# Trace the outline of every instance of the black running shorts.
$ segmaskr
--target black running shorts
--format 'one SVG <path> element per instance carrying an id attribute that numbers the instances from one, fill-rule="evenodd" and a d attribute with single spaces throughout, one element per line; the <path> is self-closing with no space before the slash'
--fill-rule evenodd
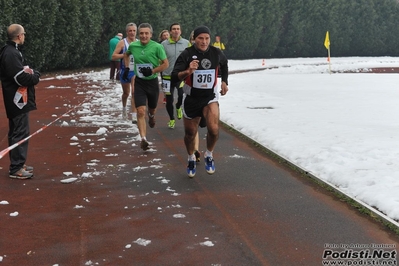
<path id="1" fill-rule="evenodd" d="M 148 108 L 152 109 L 156 109 L 159 97 L 159 89 L 158 78 L 153 79 L 149 80 L 146 80 L 136 77 L 135 80 L 134 95 L 135 99 L 134 99 L 136 107 L 136 108 L 142 106 L 146 106 L 148 100 Z"/>
<path id="2" fill-rule="evenodd" d="M 209 104 L 210 102 L 214 102 L 215 100 L 215 94 L 211 94 L 210 96 L 206 97 L 193 97 L 189 95 L 185 95 L 184 99 L 183 100 L 183 108 L 185 117 L 188 118 L 203 117 L 203 108 Z"/>

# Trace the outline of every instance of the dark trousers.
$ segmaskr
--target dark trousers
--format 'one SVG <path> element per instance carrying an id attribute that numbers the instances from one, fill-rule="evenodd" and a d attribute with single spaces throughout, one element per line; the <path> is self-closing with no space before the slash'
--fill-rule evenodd
<path id="1" fill-rule="evenodd" d="M 16 143 L 17 143 L 30 135 L 29 126 L 29 112 L 21 114 L 9 120 L 8 144 L 11 146 Z M 9 152 L 10 164 L 9 172 L 12 174 L 16 172 L 22 168 L 25 163 L 27 158 L 28 146 L 28 140 L 25 141 L 13 149 Z"/>
<path id="2" fill-rule="evenodd" d="M 115 76 L 115 72 L 116 74 L 116 80 L 119 80 L 120 78 L 120 61 L 110 61 L 110 79 L 112 79 L 113 80 Z"/>

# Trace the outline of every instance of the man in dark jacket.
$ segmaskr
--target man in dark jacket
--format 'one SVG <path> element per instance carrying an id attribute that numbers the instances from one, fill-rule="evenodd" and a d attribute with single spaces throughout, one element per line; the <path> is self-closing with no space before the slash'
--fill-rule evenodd
<path id="1" fill-rule="evenodd" d="M 172 83 L 183 79 L 185 83 L 183 89 L 184 93 L 183 104 L 184 124 L 185 132 L 184 141 L 188 155 L 188 160 L 187 173 L 189 177 L 194 177 L 196 172 L 196 159 L 194 154 L 195 138 L 202 117 L 206 119 L 207 132 L 206 143 L 207 149 L 205 153 L 205 168 L 208 174 L 213 174 L 215 171 L 215 165 L 213 157 L 213 153 L 219 134 L 219 129 L 218 125 L 219 121 L 219 92 L 223 97 L 228 91 L 228 60 L 221 50 L 210 45 L 210 31 L 208 27 L 204 26 L 199 26 L 194 31 L 193 37 L 195 42 L 191 47 L 187 48 L 181 53 L 177 59 L 172 72 Z M 217 78 L 219 70 L 221 73 L 221 82 L 220 91 L 218 91 Z"/>
<path id="2" fill-rule="evenodd" d="M 26 34 L 23 27 L 18 24 L 11 24 L 7 30 L 7 35 L 8 39 L 5 45 L 0 49 L 0 78 L 2 85 L 3 98 L 7 116 L 9 120 L 8 145 L 11 146 L 21 141 L 21 143 L 9 152 L 10 161 L 9 178 L 24 179 L 33 177 L 33 167 L 25 165 L 27 157 L 28 145 L 28 140 L 22 141 L 30 135 L 29 128 L 29 111 L 36 110 L 35 93 L 34 85 L 39 83 L 40 73 L 24 65 L 24 59 L 21 52 L 21 47 L 24 43 Z"/>

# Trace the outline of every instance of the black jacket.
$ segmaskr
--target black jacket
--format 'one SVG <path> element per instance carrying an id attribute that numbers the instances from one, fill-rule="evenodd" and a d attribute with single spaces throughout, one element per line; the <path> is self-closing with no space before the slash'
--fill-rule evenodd
<path id="1" fill-rule="evenodd" d="M 24 60 L 18 45 L 14 42 L 8 41 L 0 50 L 0 79 L 2 84 L 2 88 L 5 107 L 8 119 L 11 119 L 19 115 L 36 109 L 35 94 L 35 89 L 34 85 L 38 84 L 40 75 L 41 74 L 33 69 L 33 75 L 24 71 Z M 14 100 L 17 90 L 21 87 L 27 87 L 27 101 L 26 105 L 18 107 Z"/>
<path id="2" fill-rule="evenodd" d="M 194 45 L 187 48 L 180 54 L 175 63 L 175 65 L 171 75 L 172 83 L 179 82 L 178 73 L 185 70 L 189 67 L 190 62 L 195 59 L 200 61 L 199 65 L 198 70 L 214 70 L 215 76 L 216 78 L 220 73 L 221 80 L 228 84 L 228 61 L 226 57 L 223 52 L 219 49 L 215 47 L 211 46 L 204 52 L 199 50 Z M 184 79 L 185 85 L 184 92 L 192 96 L 200 97 L 207 96 L 211 93 L 213 93 L 213 90 L 204 90 L 200 88 L 195 88 L 193 80 L 193 75 L 190 75 Z"/>

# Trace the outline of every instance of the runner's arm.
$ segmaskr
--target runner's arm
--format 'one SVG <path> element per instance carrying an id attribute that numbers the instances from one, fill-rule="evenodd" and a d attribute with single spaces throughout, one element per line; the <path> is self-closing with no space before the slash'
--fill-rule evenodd
<path id="1" fill-rule="evenodd" d="M 112 55 L 112 60 L 122 59 L 124 58 L 124 54 L 120 52 L 123 50 L 124 45 L 124 41 L 122 40 L 120 40 L 117 45 Z"/>
<path id="2" fill-rule="evenodd" d="M 226 86 L 228 83 L 228 62 L 227 58 L 223 52 L 219 50 L 219 68 L 221 76 L 221 80 L 226 83 Z"/>
<path id="3" fill-rule="evenodd" d="M 130 53 L 128 49 L 126 52 L 121 55 L 123 55 L 123 59 L 122 59 L 124 62 L 124 66 L 128 66 L 125 68 L 128 68 L 130 61 Z M 130 71 L 134 71 L 132 70 L 134 69 L 130 70 Z"/>
<path id="4" fill-rule="evenodd" d="M 163 71 L 168 68 L 169 64 L 167 57 L 166 59 L 162 60 L 160 60 L 161 64 L 157 67 L 153 69 L 153 74 L 162 72 Z"/>
<path id="5" fill-rule="evenodd" d="M 194 60 L 190 61 L 184 58 L 188 58 L 189 57 L 185 55 L 187 50 L 185 50 L 180 54 L 175 63 L 174 70 L 173 68 L 172 75 L 172 82 L 177 82 L 185 79 L 193 73 L 198 67 L 198 60 Z"/>

